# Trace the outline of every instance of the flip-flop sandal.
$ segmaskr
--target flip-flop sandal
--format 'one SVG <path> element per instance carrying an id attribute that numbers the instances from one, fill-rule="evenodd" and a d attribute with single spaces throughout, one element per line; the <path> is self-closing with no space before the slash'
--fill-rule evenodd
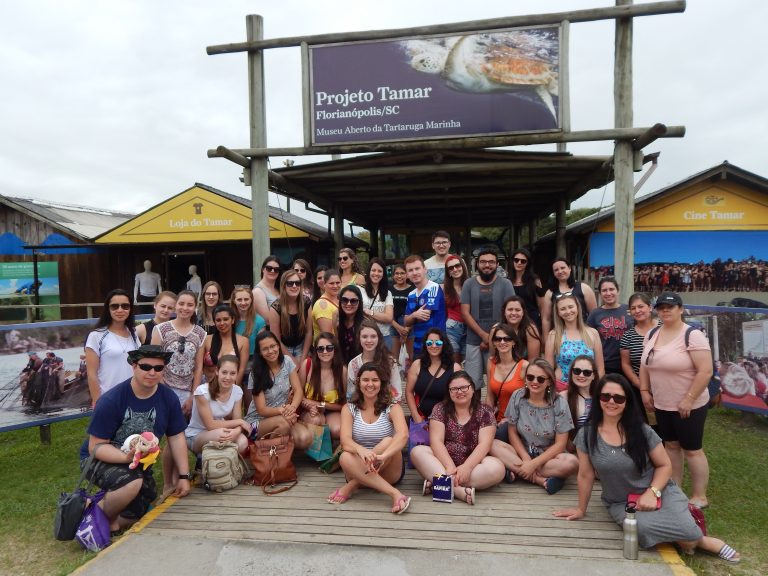
<path id="1" fill-rule="evenodd" d="M 474 487 L 470 488 L 466 487 L 464 489 L 465 493 L 466 503 L 472 506 L 475 505 L 475 501 L 476 491 Z"/>
<path id="2" fill-rule="evenodd" d="M 328 497 L 327 502 L 331 504 L 342 504 L 348 500 L 350 496 L 346 496 L 340 492 L 340 489 L 336 489 L 334 493 L 333 493 Z"/>
<path id="3" fill-rule="evenodd" d="M 516 477 L 514 473 L 511 470 L 507 469 L 505 473 L 504 480 L 505 483 L 510 484 L 514 483 L 516 481 Z"/>
<path id="4" fill-rule="evenodd" d="M 735 564 L 739 563 L 741 560 L 740 554 L 733 548 L 725 543 L 718 554 L 718 557 L 730 563 Z"/>
<path id="5" fill-rule="evenodd" d="M 700 510 L 703 510 L 709 508 L 709 503 L 703 503 L 696 501 L 689 501 L 689 504 Z"/>
<path id="6" fill-rule="evenodd" d="M 422 493 L 423 496 L 426 496 L 432 494 L 432 484 L 429 480 L 425 480 L 423 484 Z"/>
<path id="7" fill-rule="evenodd" d="M 406 511 L 410 505 L 412 499 L 403 495 L 398 498 L 395 504 L 391 510 L 392 513 L 400 515 Z"/>
<path id="8" fill-rule="evenodd" d="M 561 478 L 555 477 L 550 477 L 545 480 L 544 487 L 548 494 L 552 495 L 558 492 L 563 488 L 565 484 L 565 480 Z"/>

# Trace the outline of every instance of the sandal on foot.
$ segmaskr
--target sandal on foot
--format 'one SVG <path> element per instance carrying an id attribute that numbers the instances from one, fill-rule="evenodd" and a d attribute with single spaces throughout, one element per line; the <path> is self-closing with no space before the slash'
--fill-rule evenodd
<path id="1" fill-rule="evenodd" d="M 432 494 L 432 484 L 429 480 L 425 480 L 423 484 L 422 493 L 423 496 L 426 496 Z"/>
<path id="2" fill-rule="evenodd" d="M 544 485 L 545 489 L 548 494 L 552 495 L 558 492 L 563 488 L 565 484 L 565 480 L 561 478 L 555 477 L 550 477 L 545 480 Z"/>
<path id="3" fill-rule="evenodd" d="M 396 501 L 394 506 L 392 507 L 391 512 L 398 515 L 404 513 L 408 508 L 411 502 L 411 498 L 404 495 L 401 495 Z"/>
<path id="4" fill-rule="evenodd" d="M 709 507 L 709 502 L 704 502 L 691 500 L 690 499 L 689 504 L 700 510 L 703 510 Z"/>
<path id="5" fill-rule="evenodd" d="M 466 503 L 470 505 L 475 505 L 475 501 L 476 491 L 474 487 L 470 488 L 466 487 L 464 488 L 465 494 Z"/>
<path id="6" fill-rule="evenodd" d="M 504 480 L 505 483 L 510 484 L 514 483 L 516 479 L 515 475 L 511 470 L 507 469 L 505 473 Z"/>
<path id="7" fill-rule="evenodd" d="M 730 546 L 725 543 L 718 554 L 718 557 L 730 563 L 735 564 L 740 562 L 741 558 L 740 554 L 736 550 Z"/>
<path id="8" fill-rule="evenodd" d="M 327 502 L 331 504 L 342 504 L 348 500 L 350 496 L 346 496 L 340 492 L 340 489 L 336 489 L 334 493 L 333 493 L 328 497 Z"/>

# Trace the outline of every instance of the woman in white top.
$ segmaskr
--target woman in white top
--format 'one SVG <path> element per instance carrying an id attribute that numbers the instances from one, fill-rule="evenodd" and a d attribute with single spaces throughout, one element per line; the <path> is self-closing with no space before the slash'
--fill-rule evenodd
<path id="1" fill-rule="evenodd" d="M 128 352 L 137 349 L 140 344 L 133 328 L 135 324 L 133 306 L 130 295 L 125 290 L 115 289 L 107 294 L 102 312 L 94 330 L 87 337 L 85 349 L 87 376 L 92 408 L 101 395 L 118 384 L 132 377 L 132 369 L 128 361 Z"/>
<path id="2" fill-rule="evenodd" d="M 218 358 L 216 374 L 209 383 L 202 384 L 195 390 L 192 416 L 185 432 L 188 448 L 196 454 L 200 454 L 204 445 L 211 441 L 236 443 L 240 452 L 244 453 L 248 448 L 248 437 L 251 431 L 251 425 L 242 418 L 242 390 L 237 384 L 240 360 L 234 355 L 225 355 Z"/>
<path id="3" fill-rule="evenodd" d="M 328 497 L 328 503 L 341 504 L 347 501 L 359 487 L 367 487 L 392 497 L 392 513 L 401 514 L 408 509 L 411 499 L 402 494 L 395 486 L 402 478 L 405 472 L 402 451 L 408 440 L 408 429 L 402 409 L 398 404 L 392 404 L 388 379 L 390 374 L 371 362 L 361 367 L 356 383 L 357 387 L 352 399 L 341 412 L 341 444 L 344 451 L 341 455 L 340 464 L 348 481 Z"/>
<path id="4" fill-rule="evenodd" d="M 261 279 L 252 290 L 252 294 L 257 314 L 266 320 L 269 318 L 269 310 L 273 302 L 279 298 L 278 282 L 282 270 L 282 266 L 277 256 L 271 255 L 265 258 L 261 267 Z"/>
<path id="5" fill-rule="evenodd" d="M 385 262 L 377 257 L 370 259 L 366 273 L 364 289 L 362 290 L 363 310 L 365 316 L 377 322 L 387 348 L 392 349 L 392 338 L 391 334 L 394 310 L 393 297 L 388 287 Z"/>
<path id="6" fill-rule="evenodd" d="M 361 366 L 369 361 L 381 366 L 382 370 L 387 371 L 393 402 L 400 403 L 403 393 L 401 376 L 399 368 L 389 349 L 386 345 L 376 322 L 365 317 L 360 326 L 358 333 L 359 346 L 362 352 L 351 360 L 347 367 L 347 387 L 346 392 L 347 400 L 351 399 L 355 389 L 355 382 Z"/>

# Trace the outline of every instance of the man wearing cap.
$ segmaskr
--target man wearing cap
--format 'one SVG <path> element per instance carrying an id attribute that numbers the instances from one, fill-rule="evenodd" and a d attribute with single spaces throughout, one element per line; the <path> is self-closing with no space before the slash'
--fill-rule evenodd
<path id="1" fill-rule="evenodd" d="M 150 430 L 159 438 L 168 436 L 167 450 L 171 450 L 176 467 L 180 472 L 173 495 L 183 498 L 190 489 L 186 442 L 184 436 L 186 423 L 176 394 L 166 386 L 161 386 L 162 372 L 171 355 L 159 346 L 145 345 L 128 353 L 128 361 L 133 367 L 133 376 L 102 395 L 96 405 L 88 429 L 88 438 L 80 449 L 81 467 L 89 454 L 96 452 L 87 477 L 107 493 L 100 504 L 110 521 L 112 531 L 130 526 L 143 516 L 158 494 L 151 467 L 144 471 L 142 465 L 131 470 L 128 466 L 133 460 L 133 452 L 124 453 L 120 448 L 128 436 Z"/>

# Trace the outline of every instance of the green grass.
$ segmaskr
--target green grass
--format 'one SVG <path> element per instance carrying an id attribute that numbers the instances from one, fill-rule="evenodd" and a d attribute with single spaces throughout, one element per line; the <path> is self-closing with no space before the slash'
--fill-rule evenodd
<path id="1" fill-rule="evenodd" d="M 3 480 L 0 491 L 0 574 L 27 576 L 68 574 L 94 555 L 84 552 L 76 542 L 59 542 L 52 538 L 52 524 L 57 496 L 62 491 L 70 491 L 79 474 L 78 461 L 78 448 L 85 436 L 86 418 L 54 424 L 52 428 L 52 444 L 48 446 L 40 444 L 38 428 L 32 428 L 0 434 L 0 468 Z M 755 576 L 768 574 L 768 552 L 763 540 L 768 531 L 768 501 L 764 494 L 768 486 L 768 419 L 731 410 L 717 409 L 708 416 L 705 444 L 711 470 L 709 497 L 711 505 L 705 512 L 710 533 L 727 541 L 742 553 L 743 562 L 735 567 L 713 557 L 699 553 L 685 562 L 698 574 L 705 576 Z"/>

